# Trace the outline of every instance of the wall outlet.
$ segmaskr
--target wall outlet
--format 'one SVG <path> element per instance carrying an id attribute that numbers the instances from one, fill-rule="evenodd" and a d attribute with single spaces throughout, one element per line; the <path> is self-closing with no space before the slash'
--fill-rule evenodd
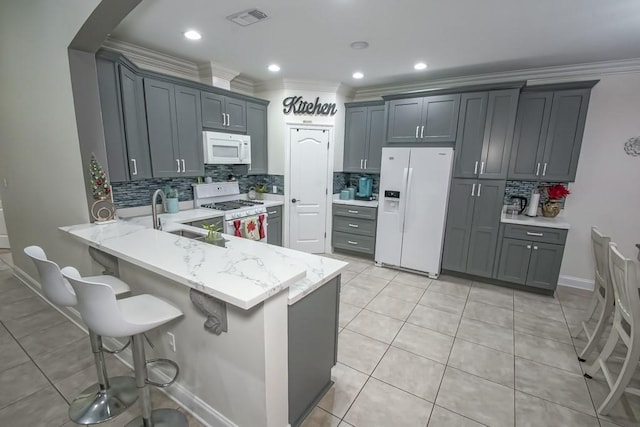
<path id="1" fill-rule="evenodd" d="M 275 195 L 277 192 L 277 185 L 273 185 L 272 190 L 272 191 Z"/>
<path id="2" fill-rule="evenodd" d="M 176 343 L 175 336 L 173 333 L 169 332 L 167 332 L 167 334 L 169 338 L 169 345 L 173 352 L 176 352 Z"/>

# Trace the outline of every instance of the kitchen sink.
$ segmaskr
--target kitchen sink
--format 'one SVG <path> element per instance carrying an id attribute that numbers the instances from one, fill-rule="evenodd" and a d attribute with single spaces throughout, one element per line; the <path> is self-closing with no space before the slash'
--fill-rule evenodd
<path id="1" fill-rule="evenodd" d="M 205 235 L 197 233 L 182 229 L 178 229 L 180 230 L 171 231 L 168 233 L 172 234 L 191 239 L 197 240 L 204 241 L 205 237 Z"/>

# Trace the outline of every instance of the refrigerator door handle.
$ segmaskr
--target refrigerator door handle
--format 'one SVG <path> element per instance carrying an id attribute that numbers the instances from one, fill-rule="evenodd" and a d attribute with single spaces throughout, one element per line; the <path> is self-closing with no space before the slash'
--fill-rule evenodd
<path id="1" fill-rule="evenodd" d="M 401 234 L 404 229 L 404 220 L 406 204 L 407 196 L 408 180 L 409 168 L 404 168 L 403 173 L 403 187 L 401 195 L 401 209 L 399 213 L 399 230 Z"/>

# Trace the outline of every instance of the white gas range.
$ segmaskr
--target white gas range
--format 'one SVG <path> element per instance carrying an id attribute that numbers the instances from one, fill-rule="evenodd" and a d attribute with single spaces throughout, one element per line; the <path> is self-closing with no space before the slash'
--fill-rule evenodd
<path id="1" fill-rule="evenodd" d="M 199 184 L 194 184 L 194 208 L 207 208 L 224 211 L 224 233 L 254 240 L 267 241 L 267 211 L 262 202 L 240 198 L 239 184 L 236 180 L 232 182 L 218 182 Z"/>

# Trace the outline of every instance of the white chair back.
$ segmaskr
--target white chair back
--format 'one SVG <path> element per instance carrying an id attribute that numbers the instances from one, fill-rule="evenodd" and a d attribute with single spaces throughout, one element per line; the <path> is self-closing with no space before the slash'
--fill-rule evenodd
<path id="1" fill-rule="evenodd" d="M 611 238 L 602 234 L 597 227 L 592 227 L 591 232 L 591 238 L 595 264 L 595 273 L 596 291 L 600 292 L 600 288 L 604 288 L 606 293 L 611 290 L 611 284 L 609 266 L 609 243 L 611 242 Z"/>
<path id="2" fill-rule="evenodd" d="M 46 298 L 53 303 L 59 306 L 66 307 L 77 305 L 77 298 L 71 286 L 67 280 L 63 278 L 59 267 L 55 262 L 49 261 L 43 249 L 37 246 L 29 246 L 24 249 L 25 254 L 31 258 L 35 264 L 41 279 L 42 290 Z"/>
<path id="3" fill-rule="evenodd" d="M 633 260 L 624 257 L 618 249 L 616 243 L 609 243 L 610 260 L 609 265 L 615 299 L 616 308 L 628 324 L 634 328 L 635 322 L 640 322 L 640 301 L 639 286 L 637 276 L 637 268 Z"/>

